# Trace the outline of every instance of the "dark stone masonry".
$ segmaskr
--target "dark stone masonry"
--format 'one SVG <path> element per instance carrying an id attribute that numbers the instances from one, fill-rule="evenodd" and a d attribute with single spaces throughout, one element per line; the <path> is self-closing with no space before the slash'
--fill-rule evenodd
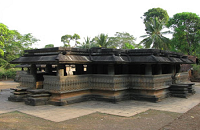
<path id="1" fill-rule="evenodd" d="M 69 48 L 57 47 L 55 48 L 50 48 L 30 50 L 25 50 L 25 55 L 12 61 L 13 64 L 21 64 L 17 66 L 22 68 L 22 72 L 19 73 L 18 78 L 20 86 L 11 93 L 13 93 L 8 99 L 11 101 L 23 101 L 29 105 L 43 105 L 48 104 L 59 105 L 63 105 L 90 100 L 98 100 L 115 102 L 123 100 L 146 100 L 154 102 L 157 102 L 169 96 L 176 96 L 187 91 L 187 94 L 181 96 L 183 97 L 188 95 L 188 93 L 192 94 L 195 92 L 192 88 L 193 84 L 188 84 L 188 72 L 180 72 L 180 64 L 191 64 L 195 63 L 182 54 L 166 51 L 154 49 L 143 49 L 125 50 L 115 49 L 95 48 L 87 49 Z"/>

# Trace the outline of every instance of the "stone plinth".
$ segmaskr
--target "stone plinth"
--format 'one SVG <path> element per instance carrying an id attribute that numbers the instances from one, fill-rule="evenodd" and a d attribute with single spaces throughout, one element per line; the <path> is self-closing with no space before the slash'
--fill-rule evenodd
<path id="1" fill-rule="evenodd" d="M 21 73 L 20 77 L 21 76 L 19 83 L 20 81 L 20 87 L 34 88 L 36 87 L 36 81 L 34 76 L 32 75 L 26 74 L 22 75 Z"/>

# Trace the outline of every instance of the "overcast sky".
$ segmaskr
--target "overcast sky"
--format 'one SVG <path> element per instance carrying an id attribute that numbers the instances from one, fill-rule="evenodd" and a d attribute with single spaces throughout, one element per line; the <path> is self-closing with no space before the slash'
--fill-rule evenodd
<path id="1" fill-rule="evenodd" d="M 81 36 L 81 41 L 88 36 L 92 38 L 102 33 L 108 34 L 109 36 L 113 36 L 117 32 L 127 32 L 137 38 L 136 43 L 139 43 L 141 39 L 139 39 L 140 36 L 145 34 L 143 20 L 140 18 L 148 9 L 160 7 L 167 11 L 170 17 L 177 13 L 186 12 L 192 12 L 200 15 L 200 3 L 196 0 L 154 0 L 90 0 L 0 0 L 0 22 L 8 26 L 12 30 L 18 30 L 22 34 L 30 33 L 41 41 L 34 45 L 38 48 L 41 48 L 48 44 L 54 44 L 55 46 L 59 46 L 63 45 L 60 40 L 62 35 L 69 34 L 73 35 L 75 32 Z"/>

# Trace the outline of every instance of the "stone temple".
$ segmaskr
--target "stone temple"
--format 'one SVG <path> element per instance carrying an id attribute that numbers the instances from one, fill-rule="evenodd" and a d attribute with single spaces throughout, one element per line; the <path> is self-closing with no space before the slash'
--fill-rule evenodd
<path id="1" fill-rule="evenodd" d="M 61 105 L 65 105 L 73 103 L 91 100 L 98 100 L 115 102 L 123 100 L 145 100 L 155 102 L 161 101 L 164 98 L 171 96 L 185 97 L 194 93 L 191 83 L 186 83 L 188 80 L 188 72 L 180 72 L 180 64 L 192 64 L 194 63 L 185 56 L 183 54 L 172 52 L 155 49 L 134 49 L 126 50 L 116 49 L 94 48 L 88 49 L 70 48 L 57 47 L 53 48 L 49 48 L 29 50 L 25 50 L 25 55 L 10 62 L 14 64 L 20 64 L 21 68 L 26 68 L 26 72 L 24 69 L 19 75 L 20 86 L 14 90 L 8 99 L 11 101 L 23 101 L 27 104 L 32 105 L 42 105 L 46 104 Z"/>

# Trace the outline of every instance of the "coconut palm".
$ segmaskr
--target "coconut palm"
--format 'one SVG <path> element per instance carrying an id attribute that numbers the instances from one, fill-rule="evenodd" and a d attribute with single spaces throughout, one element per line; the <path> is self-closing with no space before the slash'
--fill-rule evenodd
<path id="1" fill-rule="evenodd" d="M 160 20 L 156 17 L 154 17 L 149 20 L 149 21 L 145 23 L 146 29 L 146 31 L 147 35 L 144 35 L 140 37 L 144 38 L 139 44 L 141 45 L 142 43 L 145 47 L 146 48 L 152 48 L 165 50 L 169 49 L 169 42 L 170 40 L 162 35 L 165 34 L 170 33 L 170 31 L 160 32 L 164 29 L 165 25 L 165 19 Z"/>
<path id="2" fill-rule="evenodd" d="M 96 39 L 96 44 L 100 47 L 108 48 L 110 43 L 109 40 L 109 39 L 108 35 L 104 34 L 100 34 Z"/>
<path id="3" fill-rule="evenodd" d="M 90 37 L 85 38 L 87 39 L 84 38 L 85 41 L 79 46 L 77 47 L 82 48 L 83 48 L 87 49 L 93 47 L 94 47 L 94 46 L 91 40 L 90 41 Z"/>

